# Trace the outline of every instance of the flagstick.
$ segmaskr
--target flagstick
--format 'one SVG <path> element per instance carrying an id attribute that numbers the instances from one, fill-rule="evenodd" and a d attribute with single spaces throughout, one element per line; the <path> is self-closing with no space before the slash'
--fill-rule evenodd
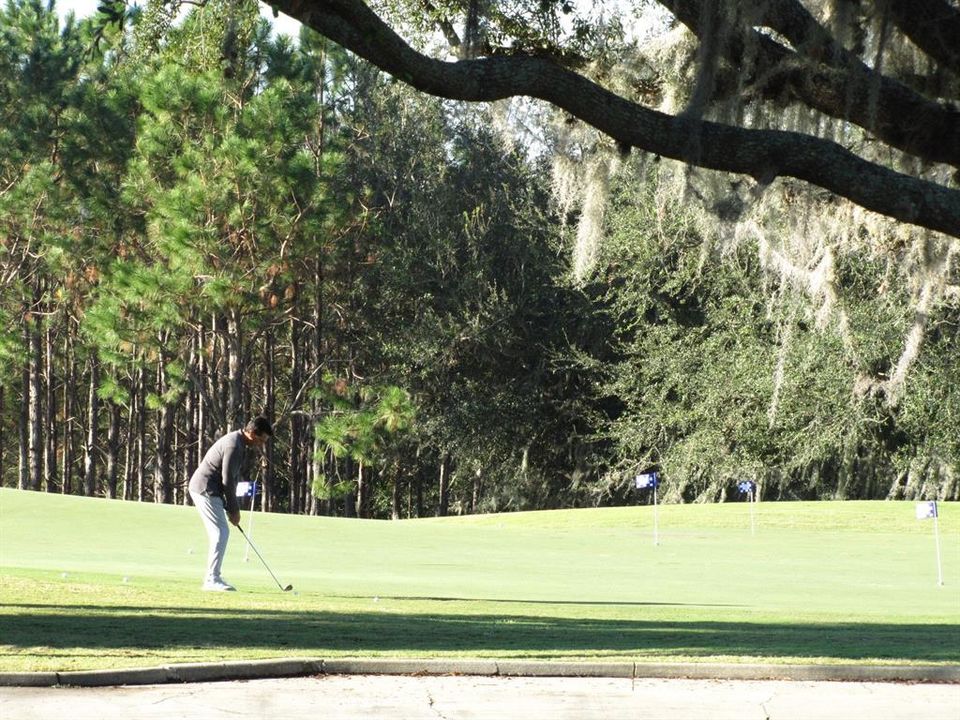
<path id="1" fill-rule="evenodd" d="M 251 497 L 251 502 L 249 514 L 249 521 L 247 534 L 248 540 L 252 535 L 252 530 L 254 514 L 254 507 L 256 495 L 256 478 L 253 484 L 253 491 Z M 249 554 L 250 542 L 245 543 L 246 548 L 244 558 L 244 562 L 249 562 Z"/>
<path id="2" fill-rule="evenodd" d="M 755 488 L 749 493 L 750 505 L 751 533 L 753 535 L 755 535 L 754 503 L 756 502 L 756 490 Z"/>
<path id="3" fill-rule="evenodd" d="M 935 534 L 936 548 L 938 575 L 938 586 L 943 586 L 943 578 L 941 556 L 939 536 L 938 516 L 939 512 L 936 511 L 933 518 L 934 520 Z"/>

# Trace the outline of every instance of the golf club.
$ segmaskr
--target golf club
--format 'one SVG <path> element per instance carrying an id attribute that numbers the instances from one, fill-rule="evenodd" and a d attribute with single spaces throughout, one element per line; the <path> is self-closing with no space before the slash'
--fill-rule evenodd
<path id="1" fill-rule="evenodd" d="M 283 586 L 274 574 L 255 545 L 254 546 L 241 527 L 237 525 L 237 529 L 241 532 L 249 546 L 252 548 L 281 590 L 284 592 L 292 591 L 293 587 L 292 585 Z"/>

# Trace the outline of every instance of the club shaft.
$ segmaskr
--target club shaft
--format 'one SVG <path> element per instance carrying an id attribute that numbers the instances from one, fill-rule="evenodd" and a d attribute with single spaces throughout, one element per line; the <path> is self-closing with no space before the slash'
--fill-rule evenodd
<path id="1" fill-rule="evenodd" d="M 286 591 L 286 588 L 281 584 L 257 548 L 252 542 L 240 526 L 236 526 L 244 537 L 249 547 L 252 548 L 278 586 L 282 591 Z"/>

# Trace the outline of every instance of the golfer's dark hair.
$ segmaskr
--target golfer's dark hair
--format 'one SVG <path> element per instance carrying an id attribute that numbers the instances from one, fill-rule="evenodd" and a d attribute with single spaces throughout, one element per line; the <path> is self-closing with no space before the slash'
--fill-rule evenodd
<path id="1" fill-rule="evenodd" d="M 261 415 L 254 418 L 248 422 L 244 430 L 249 433 L 260 435 L 272 436 L 273 432 L 271 424 L 267 418 Z"/>

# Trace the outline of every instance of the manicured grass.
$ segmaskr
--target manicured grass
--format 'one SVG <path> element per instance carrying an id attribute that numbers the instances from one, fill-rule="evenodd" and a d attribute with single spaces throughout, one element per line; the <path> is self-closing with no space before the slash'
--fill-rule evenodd
<path id="1" fill-rule="evenodd" d="M 215 595 L 198 590 L 207 543 L 195 509 L 0 490 L 0 671 L 91 669 L 266 657 L 478 657 L 599 660 L 866 663 L 960 663 L 960 503 L 941 504 L 940 531 L 945 586 L 937 587 L 933 521 L 915 521 L 913 502 L 763 503 L 756 507 L 756 534 L 752 534 L 747 504 L 662 506 L 658 510 L 660 546 L 652 544 L 653 510 L 650 506 L 388 522 L 257 514 L 243 523 L 282 583 L 292 583 L 298 594 L 281 593 L 252 551 L 247 563 L 240 533 L 232 535 L 224 573 L 241 591 Z"/>

